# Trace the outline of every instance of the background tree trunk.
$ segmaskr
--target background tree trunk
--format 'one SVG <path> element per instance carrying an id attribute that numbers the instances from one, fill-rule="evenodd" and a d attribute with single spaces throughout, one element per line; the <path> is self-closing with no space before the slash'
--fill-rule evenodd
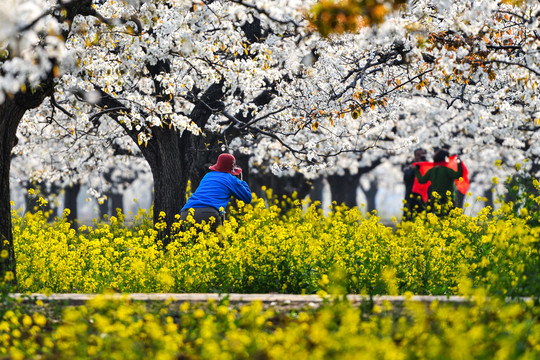
<path id="1" fill-rule="evenodd" d="M 320 206 L 321 208 L 322 206 L 324 190 L 324 179 L 323 177 L 319 177 L 312 181 L 312 186 L 309 195 L 313 203 L 317 201 L 321 203 Z"/>
<path id="2" fill-rule="evenodd" d="M 26 192 L 25 195 L 25 208 L 26 212 L 36 212 L 41 210 L 45 213 L 51 213 L 48 219 L 50 223 L 57 215 L 58 209 L 56 195 L 59 189 L 55 184 L 48 183 L 44 181 L 38 182 L 32 181 L 34 182 L 26 182 L 25 187 Z M 47 204 L 41 204 L 39 200 L 41 198 L 47 200 Z M 32 189 L 35 190 L 34 194 L 29 194 L 28 190 Z"/>
<path id="3" fill-rule="evenodd" d="M 351 175 L 347 169 L 344 175 L 331 175 L 326 178 L 330 186 L 332 197 L 332 202 L 336 201 L 335 202 L 339 205 L 343 204 L 350 208 L 357 206 L 357 190 L 359 185 L 359 181 L 361 174 L 359 171 L 356 175 Z"/>
<path id="4" fill-rule="evenodd" d="M 77 198 L 79 194 L 82 185 L 78 182 L 71 185 L 67 187 L 64 191 L 64 207 L 70 210 L 70 214 L 67 216 L 67 220 L 75 226 L 77 226 L 78 214 Z"/>
<path id="5" fill-rule="evenodd" d="M 378 183 L 376 179 L 372 179 L 369 183 L 369 187 L 367 188 L 363 186 L 362 185 L 360 181 L 359 183 L 360 187 L 364 194 L 366 198 L 367 206 L 366 211 L 369 213 L 376 209 L 376 196 L 378 192 Z"/>
<path id="6" fill-rule="evenodd" d="M 120 209 L 122 213 L 125 213 L 124 208 L 124 196 L 122 193 L 114 192 L 111 194 L 110 203 L 111 205 L 110 210 L 110 214 L 116 216 L 117 216 L 117 209 Z"/>
<path id="7" fill-rule="evenodd" d="M 371 171 L 376 167 L 381 164 L 383 158 L 380 158 L 375 160 L 368 166 L 359 167 L 357 173 L 352 176 L 348 170 L 346 170 L 344 175 L 331 175 L 327 177 L 328 184 L 329 182 L 333 202 L 335 201 L 338 205 L 343 204 L 350 208 L 358 205 L 356 197 L 356 192 L 359 186 L 359 181 L 361 176 Z"/>

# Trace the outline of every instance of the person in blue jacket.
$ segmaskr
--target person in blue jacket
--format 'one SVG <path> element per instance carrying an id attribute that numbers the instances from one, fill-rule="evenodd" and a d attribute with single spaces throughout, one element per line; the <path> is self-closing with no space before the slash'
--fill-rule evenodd
<path id="1" fill-rule="evenodd" d="M 252 193 L 247 183 L 242 178 L 242 169 L 236 166 L 236 161 L 233 155 L 226 153 L 222 153 L 218 158 L 217 163 L 209 167 L 211 171 L 204 176 L 196 190 L 187 201 L 180 213 L 180 219 L 185 221 L 192 210 L 194 211 L 193 216 L 194 220 L 198 223 L 204 221 L 208 223 L 212 217 L 215 218 L 212 228 L 214 232 L 223 222 L 225 211 L 232 195 L 246 203 L 251 203 L 252 199 Z"/>

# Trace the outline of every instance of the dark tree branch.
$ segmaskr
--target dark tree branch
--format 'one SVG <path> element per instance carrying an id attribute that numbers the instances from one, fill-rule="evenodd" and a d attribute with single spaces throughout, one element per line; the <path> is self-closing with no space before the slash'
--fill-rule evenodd
<path id="1" fill-rule="evenodd" d="M 487 60 L 482 62 L 486 64 L 491 63 L 496 63 L 508 65 L 512 66 L 516 66 L 524 68 L 531 72 L 540 77 L 540 72 L 534 69 L 533 69 L 529 66 L 524 64 L 518 63 L 502 60 L 492 59 L 494 60 Z"/>
<path id="2" fill-rule="evenodd" d="M 260 14 L 264 15 L 265 16 L 272 21 L 285 25 L 293 25 L 296 31 L 296 29 L 300 26 L 297 24 L 292 20 L 284 20 L 278 19 L 269 14 L 266 10 L 262 9 L 255 5 L 251 4 L 249 4 L 241 0 L 231 0 L 231 2 L 233 2 L 254 10 Z"/>
<path id="3" fill-rule="evenodd" d="M 74 115 L 66 110 L 65 108 L 58 104 L 55 98 L 54 94 L 53 93 L 50 97 L 50 101 L 53 108 L 57 108 L 70 118 L 74 118 Z"/>
<path id="4" fill-rule="evenodd" d="M 109 108 L 105 109 L 91 116 L 89 120 L 92 122 L 98 119 L 102 116 L 109 113 L 113 112 L 122 111 L 129 111 L 131 110 L 124 106 L 119 106 L 121 107 L 117 107 Z"/>

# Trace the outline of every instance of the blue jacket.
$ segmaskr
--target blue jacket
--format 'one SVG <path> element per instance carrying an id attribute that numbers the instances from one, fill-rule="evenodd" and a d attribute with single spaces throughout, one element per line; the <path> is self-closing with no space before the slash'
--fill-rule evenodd
<path id="1" fill-rule="evenodd" d="M 251 203 L 252 199 L 252 194 L 247 183 L 228 173 L 216 171 L 211 171 L 204 176 L 196 190 L 188 200 L 182 210 L 192 208 L 213 207 L 219 211 L 221 207 L 225 211 L 231 197 L 234 196 L 246 203 Z"/>

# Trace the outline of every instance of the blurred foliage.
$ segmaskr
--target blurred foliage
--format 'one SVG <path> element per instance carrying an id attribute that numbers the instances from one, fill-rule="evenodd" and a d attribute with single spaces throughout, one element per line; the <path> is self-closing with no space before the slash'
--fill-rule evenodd
<path id="1" fill-rule="evenodd" d="M 383 22 L 386 14 L 390 11 L 395 10 L 407 2 L 403 0 L 386 0 L 382 1 L 372 0 L 343 0 L 339 1 L 327 0 L 321 0 L 314 5 L 309 14 L 309 18 L 311 23 L 319 32 L 323 37 L 333 33 L 339 33 L 355 31 L 362 26 L 371 26 L 375 24 L 379 24 Z"/>
<path id="2" fill-rule="evenodd" d="M 400 307 L 387 302 L 367 306 L 354 306 L 343 298 L 329 298 L 319 307 L 306 307 L 289 310 L 263 306 L 260 301 L 241 306 L 231 305 L 226 298 L 221 301 L 198 305 L 187 303 L 175 304 L 168 302 L 149 304 L 121 299 L 112 300 L 105 295 L 101 295 L 81 306 L 66 306 L 58 315 L 50 316 L 47 305 L 38 300 L 32 308 L 13 307 L 0 317 L 0 357 L 12 359 L 276 359 L 512 359 L 534 360 L 540 356 L 540 308 L 532 302 L 506 302 L 476 294 L 468 304 L 425 303 L 406 300 Z"/>

